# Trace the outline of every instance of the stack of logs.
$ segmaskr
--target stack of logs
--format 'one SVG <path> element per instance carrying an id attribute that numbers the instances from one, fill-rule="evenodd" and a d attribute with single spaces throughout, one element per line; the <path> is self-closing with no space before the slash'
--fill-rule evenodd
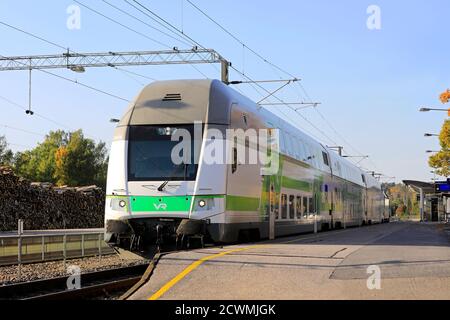
<path id="1" fill-rule="evenodd" d="M 10 167 L 0 167 L 0 231 L 9 231 L 17 229 L 17 223 L 18 219 L 24 219 L 24 228 L 28 230 L 92 228 L 103 227 L 104 213 L 105 194 L 102 189 L 94 186 L 76 188 L 64 187 L 55 187 L 49 183 L 32 183 L 15 175 Z"/>

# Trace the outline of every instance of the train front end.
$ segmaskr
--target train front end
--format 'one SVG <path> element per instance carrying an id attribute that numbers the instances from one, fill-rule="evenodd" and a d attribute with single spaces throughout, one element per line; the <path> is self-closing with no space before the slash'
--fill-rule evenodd
<path id="1" fill-rule="evenodd" d="M 157 82 L 145 87 L 129 107 L 116 128 L 110 152 L 107 182 L 107 194 L 105 208 L 105 240 L 110 244 L 130 250 L 139 249 L 146 245 L 172 243 L 185 236 L 206 236 L 210 218 L 224 213 L 224 195 L 226 191 L 226 164 L 206 164 L 203 160 L 203 153 L 208 139 L 204 138 L 205 131 L 209 126 L 224 131 L 229 122 L 229 114 L 223 84 L 214 80 L 179 80 Z"/>

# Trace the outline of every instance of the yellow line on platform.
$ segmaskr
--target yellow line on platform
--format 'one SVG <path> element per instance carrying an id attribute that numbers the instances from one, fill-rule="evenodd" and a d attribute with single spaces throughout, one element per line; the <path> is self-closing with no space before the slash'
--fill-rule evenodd
<path id="1" fill-rule="evenodd" d="M 259 247 L 264 247 L 264 245 L 256 245 L 254 246 L 248 247 L 231 250 L 212 255 L 202 258 L 194 262 L 186 268 L 180 273 L 168 282 L 149 298 L 147 300 L 156 300 L 158 299 L 169 290 L 176 284 L 194 270 L 206 261 L 211 260 L 233 253 L 248 250 Z"/>

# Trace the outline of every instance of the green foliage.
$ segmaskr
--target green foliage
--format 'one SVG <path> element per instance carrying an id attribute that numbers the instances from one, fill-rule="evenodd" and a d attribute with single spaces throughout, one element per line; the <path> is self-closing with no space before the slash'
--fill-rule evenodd
<path id="1" fill-rule="evenodd" d="M 398 216 L 417 216 L 419 213 L 419 205 L 416 198 L 416 193 L 406 186 L 402 184 L 390 184 L 386 190 L 390 200 L 390 205 L 393 211 Z"/>
<path id="2" fill-rule="evenodd" d="M 59 130 L 50 133 L 46 136 L 45 140 L 32 150 L 18 153 L 15 158 L 15 165 L 17 174 L 33 181 L 39 181 L 52 182 L 58 185 L 78 186 L 95 184 L 102 187 L 106 186 L 106 176 L 107 162 L 106 155 L 107 151 L 104 142 L 96 144 L 93 140 L 85 138 L 81 130 L 73 132 L 67 132 Z"/>
<path id="3" fill-rule="evenodd" d="M 6 140 L 4 136 L 0 136 L 0 165 L 11 165 L 11 162 L 12 164 L 14 154 L 13 153 L 8 147 L 7 141 Z"/>
<path id="4" fill-rule="evenodd" d="M 429 158 L 429 163 L 430 167 L 436 169 L 436 173 L 441 176 L 450 177 L 450 120 L 446 120 L 443 126 L 439 136 L 440 144 L 442 149 L 437 153 L 433 155 Z"/>

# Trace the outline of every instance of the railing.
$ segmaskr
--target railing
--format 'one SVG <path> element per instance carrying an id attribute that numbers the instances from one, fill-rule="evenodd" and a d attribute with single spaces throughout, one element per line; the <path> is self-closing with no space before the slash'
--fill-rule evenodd
<path id="1" fill-rule="evenodd" d="M 0 233 L 0 265 L 7 265 L 40 262 L 78 258 L 93 256 L 100 256 L 114 253 L 114 250 L 107 245 L 104 241 L 104 229 L 83 229 L 79 230 L 52 230 L 13 232 L 6 232 Z"/>

